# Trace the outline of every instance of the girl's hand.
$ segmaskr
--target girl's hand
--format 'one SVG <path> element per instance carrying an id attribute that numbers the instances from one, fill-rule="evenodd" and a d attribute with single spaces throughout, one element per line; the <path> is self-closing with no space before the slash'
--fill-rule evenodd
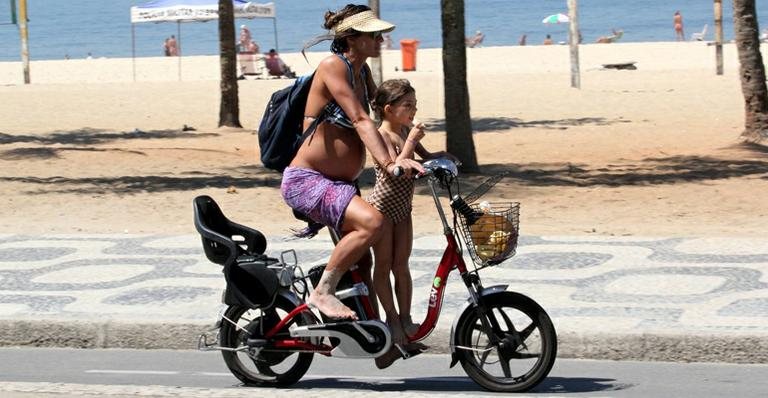
<path id="1" fill-rule="evenodd" d="M 411 140 L 417 143 L 426 135 L 424 131 L 425 127 L 423 123 L 416 121 L 415 122 L 410 131 L 408 135 L 407 140 Z"/>
<path id="2" fill-rule="evenodd" d="M 394 163 L 390 164 L 387 168 L 387 172 L 391 175 L 396 177 L 400 177 L 404 176 L 410 178 L 416 175 L 424 174 L 425 170 L 421 164 L 413 159 L 403 158 L 398 157 Z M 398 170 L 403 174 L 396 174 L 396 169 L 400 169 Z"/>

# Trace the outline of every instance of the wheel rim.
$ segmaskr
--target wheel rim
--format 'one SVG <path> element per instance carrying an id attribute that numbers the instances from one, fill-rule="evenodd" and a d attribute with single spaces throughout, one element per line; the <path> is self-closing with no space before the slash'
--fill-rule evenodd
<path id="1" fill-rule="evenodd" d="M 232 319 L 238 327 L 232 327 L 229 341 L 237 343 L 238 351 L 229 353 L 236 364 L 237 369 L 246 379 L 251 381 L 280 382 L 284 378 L 291 378 L 300 367 L 304 366 L 308 356 L 311 358 L 312 353 L 303 353 L 279 351 L 266 347 L 262 349 L 254 348 L 246 348 L 246 340 L 263 338 L 264 333 L 270 329 L 289 313 L 292 307 L 279 303 L 269 310 L 253 309 L 245 310 L 236 319 Z M 288 337 L 290 329 L 308 323 L 306 318 L 299 316 L 296 321 L 280 332 L 276 337 Z"/>
<path id="2" fill-rule="evenodd" d="M 489 310 L 488 317 L 493 330 L 493 336 L 487 335 L 481 319 L 475 316 L 472 328 L 469 329 L 465 341 L 470 342 L 471 352 L 468 356 L 476 370 L 488 378 L 502 384 L 517 384 L 529 380 L 540 367 L 546 349 L 544 337 L 538 320 L 515 308 L 499 306 L 494 306 Z"/>

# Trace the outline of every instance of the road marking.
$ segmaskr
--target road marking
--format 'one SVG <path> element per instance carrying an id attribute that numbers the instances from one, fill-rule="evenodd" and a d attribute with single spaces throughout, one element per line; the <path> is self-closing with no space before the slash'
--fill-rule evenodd
<path id="1" fill-rule="evenodd" d="M 86 370 L 85 373 L 108 374 L 135 374 L 158 375 L 177 375 L 181 373 L 177 371 L 162 371 L 140 370 L 108 370 L 94 369 L 92 370 Z"/>

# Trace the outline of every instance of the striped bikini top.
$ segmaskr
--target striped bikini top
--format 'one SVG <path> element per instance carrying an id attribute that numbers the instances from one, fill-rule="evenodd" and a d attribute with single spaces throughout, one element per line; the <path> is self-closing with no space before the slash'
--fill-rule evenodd
<path id="1" fill-rule="evenodd" d="M 343 128 L 354 129 L 354 126 L 352 122 L 340 106 L 333 99 L 326 104 L 318 118 L 323 121 L 327 121 L 332 124 L 336 125 Z M 369 113 L 370 112 L 369 103 L 367 81 L 367 68 L 363 67 L 361 73 L 364 87 L 365 97 L 364 109 Z M 353 90 L 355 89 L 355 82 L 352 64 L 343 54 L 335 54 L 344 61 L 347 67 L 349 80 Z"/>

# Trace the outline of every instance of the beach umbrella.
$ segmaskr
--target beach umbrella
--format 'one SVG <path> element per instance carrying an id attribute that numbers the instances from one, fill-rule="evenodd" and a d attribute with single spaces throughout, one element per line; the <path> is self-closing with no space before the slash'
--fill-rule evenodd
<path id="1" fill-rule="evenodd" d="M 542 23 L 549 24 L 555 24 L 566 23 L 570 22 L 570 20 L 568 16 L 564 14 L 560 13 L 556 14 L 555 14 L 548 16 L 542 20 Z"/>

